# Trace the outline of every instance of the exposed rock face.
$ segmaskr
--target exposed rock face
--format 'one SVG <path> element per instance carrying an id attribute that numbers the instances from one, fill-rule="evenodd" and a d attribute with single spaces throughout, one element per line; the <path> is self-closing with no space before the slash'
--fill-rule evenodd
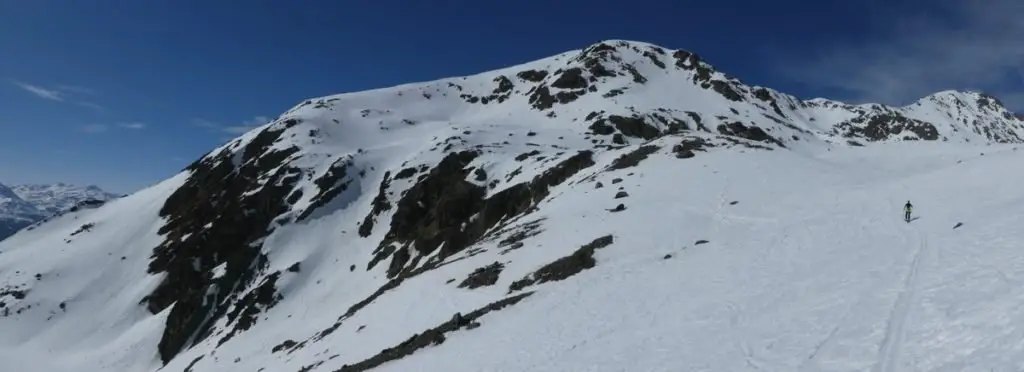
<path id="1" fill-rule="evenodd" d="M 496 262 L 487 266 L 479 268 L 469 275 L 463 282 L 459 284 L 459 288 L 475 289 L 481 287 L 493 285 L 498 281 L 501 272 L 504 267 L 501 263 Z"/>
<path id="2" fill-rule="evenodd" d="M 593 256 L 596 250 L 609 246 L 614 242 L 614 237 L 610 235 L 606 235 L 596 239 L 589 243 L 581 247 L 572 254 L 552 262 L 546 265 L 524 278 L 512 283 L 510 287 L 510 292 L 518 291 L 529 286 L 546 282 L 563 280 L 579 273 L 584 270 L 592 268 L 596 265 L 596 261 Z"/>
<path id="3" fill-rule="evenodd" d="M 236 167 L 236 154 L 226 150 L 215 156 L 204 158 L 188 167 L 192 174 L 188 181 L 169 198 L 160 213 L 169 222 L 159 231 L 167 239 L 154 250 L 148 272 L 154 274 L 167 274 L 162 282 L 146 300 L 149 310 L 156 314 L 173 304 L 159 347 L 161 357 L 166 363 L 193 339 L 193 343 L 204 340 L 214 322 L 225 316 L 233 327 L 224 340 L 228 339 L 238 330 L 246 330 L 255 320 L 255 314 L 275 303 L 276 295 L 274 285 L 275 275 L 270 276 L 248 293 L 257 277 L 267 266 L 267 257 L 261 253 L 259 240 L 271 232 L 271 220 L 289 210 L 285 198 L 299 180 L 301 175 L 296 169 L 286 166 L 286 159 L 300 150 L 294 147 L 281 150 L 269 149 L 290 125 L 286 124 L 279 128 L 270 128 L 263 131 L 242 150 Z M 223 275 L 216 277 L 211 273 L 224 264 Z"/>
<path id="4" fill-rule="evenodd" d="M 897 114 L 889 114 L 871 113 L 837 124 L 836 129 L 842 136 L 850 138 L 862 138 L 872 141 L 880 141 L 902 135 L 902 139 L 909 140 L 938 140 L 938 132 L 935 126 L 929 123 L 913 119 Z"/>
<path id="5" fill-rule="evenodd" d="M 369 268 L 389 256 L 393 257 L 388 272 L 389 277 L 395 277 L 406 265 L 411 256 L 408 248 L 416 249 L 418 258 L 428 256 L 443 244 L 443 248 L 436 257 L 442 259 L 460 251 L 479 240 L 490 229 L 500 222 L 528 212 L 538 202 L 548 195 L 550 187 L 556 186 L 581 170 L 594 164 L 589 151 L 582 151 L 570 157 L 539 175 L 531 181 L 518 184 L 486 198 L 486 188 L 466 181 L 470 173 L 466 168 L 479 154 L 472 152 L 462 152 L 450 154 L 422 180 L 409 189 L 403 198 L 398 201 L 389 231 L 377 250 Z"/>

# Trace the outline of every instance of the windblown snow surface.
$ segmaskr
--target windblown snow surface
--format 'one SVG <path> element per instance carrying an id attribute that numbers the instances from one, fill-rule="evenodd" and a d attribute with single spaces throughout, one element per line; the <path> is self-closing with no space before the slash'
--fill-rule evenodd
<path id="1" fill-rule="evenodd" d="M 1018 371 L 1024 363 L 1024 257 L 1021 253 L 1024 194 L 1019 187 L 1021 122 L 987 96 L 969 92 L 945 92 L 908 107 L 852 106 L 825 100 L 804 101 L 764 88 L 750 87 L 720 73 L 693 55 L 638 42 L 608 41 L 582 50 L 479 75 L 309 100 L 267 124 L 215 150 L 180 173 L 155 186 L 95 208 L 68 213 L 0 243 L 0 370 L 9 371 L 934 371 Z M 912 223 L 903 222 L 902 205 L 909 200 L 916 206 Z"/>

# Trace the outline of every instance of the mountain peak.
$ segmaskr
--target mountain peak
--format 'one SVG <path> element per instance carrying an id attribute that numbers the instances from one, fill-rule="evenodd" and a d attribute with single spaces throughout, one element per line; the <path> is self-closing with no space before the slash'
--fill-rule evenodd
<path id="1" fill-rule="evenodd" d="M 900 141 L 1023 142 L 1024 130 L 973 93 L 941 92 L 903 108 L 879 104 L 854 105 L 826 99 L 802 100 L 767 87 L 750 86 L 717 70 L 693 52 L 626 40 L 605 40 L 580 49 L 522 64 L 471 75 L 307 99 L 271 121 L 207 153 L 178 174 L 154 186 L 98 208 L 70 210 L 0 244 L 0 290 L 19 294 L 2 298 L 11 315 L 0 316 L 0 344 L 38 347 L 63 363 L 134 366 L 139 370 L 330 370 L 363 371 L 408 356 L 421 347 L 435 344 L 437 353 L 452 352 L 460 340 L 441 344 L 449 333 L 479 327 L 482 315 L 515 305 L 541 329 L 556 323 L 534 315 L 564 305 L 544 303 L 567 296 L 587 296 L 596 310 L 619 311 L 606 299 L 641 293 L 637 288 L 666 288 L 667 299 L 685 285 L 705 286 L 708 272 L 714 273 L 720 294 L 749 287 L 749 276 L 731 278 L 732 273 L 792 266 L 791 260 L 815 254 L 808 267 L 836 261 L 829 256 L 865 247 L 852 237 L 874 232 L 888 240 L 894 234 L 874 217 L 832 212 L 817 219 L 807 199 L 853 214 L 890 204 L 877 202 L 881 192 L 905 192 L 906 174 L 877 183 L 878 165 L 846 147 Z M 825 245 L 775 241 L 776 254 L 764 249 L 783 228 L 816 223 L 814 228 L 793 230 L 795 242 L 809 242 L 834 217 L 871 225 L 830 232 Z M 718 314 L 722 302 L 681 296 L 664 307 L 672 314 Z M 89 194 L 96 190 L 65 185 L 22 185 L 19 192 L 29 199 L 50 199 L 50 191 Z M 558 348 L 595 347 L 588 334 L 558 340 Z M 906 258 L 886 244 L 866 244 L 885 256 L 884 264 Z M 613 292 L 591 291 L 603 278 L 630 285 Z M 495 342 L 496 331 L 467 332 L 466 339 Z M 855 161 L 824 161 L 816 155 L 856 153 Z M 692 270 L 711 263 L 753 264 L 713 270 Z M 717 335 L 720 323 L 688 321 Z M 96 314 L 117 314 L 95 332 Z M 635 306 L 606 319 L 635 319 Z M 835 283 L 850 283 L 865 271 L 851 271 Z M 779 210 L 793 210 L 793 219 L 781 220 Z M 675 264 L 659 262 L 694 253 Z M 569 321 L 571 330 L 594 328 Z M 466 371 L 489 367 L 465 364 Z M 797 321 L 791 330 L 807 333 Z M 72 343 L 81 347 L 62 355 Z M 524 371 L 526 364 L 504 367 Z M 692 300 L 699 304 L 679 313 Z"/>
<path id="2" fill-rule="evenodd" d="M 1002 102 L 993 95 L 979 91 L 971 90 L 945 90 L 933 93 L 922 98 L 922 100 L 935 100 L 950 101 L 961 100 L 967 102 L 974 102 L 980 105 L 994 105 L 994 107 L 1003 107 Z"/>

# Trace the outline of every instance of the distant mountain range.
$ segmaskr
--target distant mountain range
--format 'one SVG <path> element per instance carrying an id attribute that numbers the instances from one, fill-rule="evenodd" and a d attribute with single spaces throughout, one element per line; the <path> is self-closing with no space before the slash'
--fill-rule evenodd
<path id="1" fill-rule="evenodd" d="M 80 186 L 61 183 L 54 184 L 36 184 L 9 186 L 0 184 L 0 240 L 5 239 L 21 229 L 45 218 L 68 210 L 81 203 L 89 201 L 105 201 L 119 196 L 105 191 L 96 186 Z"/>

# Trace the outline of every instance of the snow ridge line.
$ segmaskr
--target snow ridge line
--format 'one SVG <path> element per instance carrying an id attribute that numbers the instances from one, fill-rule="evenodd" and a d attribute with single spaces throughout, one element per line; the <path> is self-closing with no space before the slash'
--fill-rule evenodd
<path id="1" fill-rule="evenodd" d="M 900 362 L 901 347 L 906 337 L 905 325 L 911 317 L 911 306 L 916 303 L 919 291 L 919 286 L 917 278 L 922 254 L 928 247 L 926 237 L 918 231 L 920 244 L 914 255 L 910 268 L 904 280 L 904 287 L 895 302 L 886 329 L 886 335 L 880 347 L 880 354 L 878 362 L 872 370 L 879 372 L 897 371 L 901 369 Z"/>

